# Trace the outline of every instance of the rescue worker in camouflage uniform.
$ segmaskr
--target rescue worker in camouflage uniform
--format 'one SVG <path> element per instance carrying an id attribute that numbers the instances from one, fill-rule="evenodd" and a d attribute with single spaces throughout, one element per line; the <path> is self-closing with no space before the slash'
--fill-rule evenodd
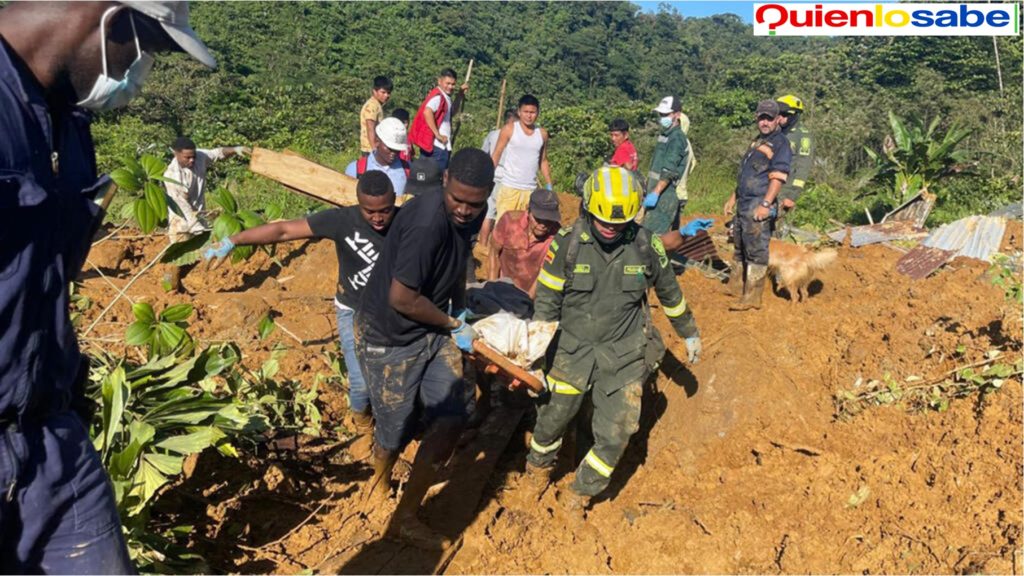
<path id="1" fill-rule="evenodd" d="M 730 306 L 730 310 L 738 311 L 760 309 L 769 256 L 769 243 L 778 209 L 777 200 L 779 193 L 789 174 L 792 152 L 788 141 L 779 128 L 779 104 L 772 99 L 759 102 L 755 113 L 759 134 L 750 145 L 741 163 L 736 189 L 723 208 L 726 217 L 736 211 L 732 228 L 735 251 L 727 292 L 735 296 L 742 290 L 742 296 L 738 302 Z"/>
<path id="2" fill-rule="evenodd" d="M 780 119 L 779 123 L 782 131 L 789 141 L 792 154 L 792 159 L 789 177 L 779 193 L 779 201 L 781 212 L 779 216 L 780 220 L 784 219 L 795 207 L 800 196 L 803 192 L 813 164 L 814 145 L 812 135 L 800 122 L 804 108 L 802 100 L 795 95 L 787 94 L 776 99 L 780 108 Z M 784 224 L 777 227 L 775 236 L 781 238 L 785 236 L 787 226 Z"/>
<path id="3" fill-rule="evenodd" d="M 572 226 L 561 230 L 548 251 L 538 281 L 534 320 L 561 321 L 553 358 L 545 380 L 550 394 L 539 407 L 527 465 L 528 480 L 539 496 L 547 486 L 566 427 L 581 408 L 586 392 L 592 391 L 594 445 L 579 466 L 569 491 L 558 500 L 571 513 L 582 516 L 589 499 L 604 490 L 631 437 L 639 428 L 643 383 L 656 367 L 666 348 L 651 323 L 646 291 L 653 286 L 664 311 L 677 333 L 685 339 L 690 363 L 697 362 L 701 347 L 699 331 L 674 276 L 660 238 L 633 222 L 640 208 L 641 188 L 632 172 L 620 167 L 603 167 L 592 174 L 586 185 L 586 213 Z"/>

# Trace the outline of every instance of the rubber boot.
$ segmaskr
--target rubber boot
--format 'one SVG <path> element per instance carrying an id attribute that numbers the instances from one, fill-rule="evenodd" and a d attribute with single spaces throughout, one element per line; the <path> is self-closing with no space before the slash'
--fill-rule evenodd
<path id="1" fill-rule="evenodd" d="M 550 483 L 553 467 L 540 467 L 527 463 L 525 473 L 523 478 L 524 498 L 531 503 L 539 501 L 548 487 Z"/>
<path id="2" fill-rule="evenodd" d="M 742 262 L 738 260 L 733 260 L 730 266 L 729 280 L 726 286 L 726 294 L 731 297 L 739 297 L 743 294 L 744 280 L 744 266 Z"/>
<path id="3" fill-rule="evenodd" d="M 374 442 L 373 447 L 373 466 L 374 472 L 366 488 L 363 499 L 367 506 L 374 507 L 387 500 L 390 494 L 390 483 L 392 470 L 399 455 L 398 453 L 385 450 Z"/>
<path id="4" fill-rule="evenodd" d="M 731 311 L 742 311 L 761 308 L 762 304 L 763 289 L 767 275 L 767 265 L 749 264 L 747 271 L 747 281 L 744 287 L 743 295 L 739 302 L 729 307 Z"/>
<path id="5" fill-rule="evenodd" d="M 352 414 L 356 436 L 349 446 L 349 453 L 352 459 L 356 461 L 363 461 L 370 457 L 373 451 L 373 419 L 368 409 L 366 412 L 362 413 L 357 412 Z"/>

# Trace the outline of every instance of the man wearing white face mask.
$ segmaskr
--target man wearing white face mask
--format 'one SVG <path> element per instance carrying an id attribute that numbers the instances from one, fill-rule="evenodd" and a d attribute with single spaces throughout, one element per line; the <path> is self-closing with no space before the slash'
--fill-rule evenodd
<path id="1" fill-rule="evenodd" d="M 647 210 L 642 226 L 657 235 L 661 235 L 678 226 L 679 206 L 680 202 L 674 189 L 677 181 L 685 172 L 689 155 L 687 139 L 680 127 L 681 104 L 678 96 L 667 96 L 661 100 L 659 104 L 653 111 L 659 115 L 659 125 L 660 129 L 647 178 L 647 193 L 643 201 L 643 207 Z"/>
<path id="2" fill-rule="evenodd" d="M 184 50 L 212 68 L 216 62 L 189 26 L 187 2 L 127 2 L 13 2 L 0 11 L 0 319 L 0 494 L 0 573 L 133 573 L 109 482 L 86 431 L 90 417 L 82 389 L 88 371 L 77 345 L 68 310 L 68 285 L 79 273 L 103 213 L 94 200 L 109 188 L 109 177 L 97 178 L 95 153 L 89 129 L 92 112 L 123 106 L 138 92 L 152 64 L 152 53 Z"/>

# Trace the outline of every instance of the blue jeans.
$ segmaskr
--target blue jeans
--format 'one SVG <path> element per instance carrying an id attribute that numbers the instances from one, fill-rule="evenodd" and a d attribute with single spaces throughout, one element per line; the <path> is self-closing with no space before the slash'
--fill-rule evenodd
<path id="1" fill-rule="evenodd" d="M 352 412 L 365 413 L 370 409 L 370 401 L 369 394 L 356 352 L 353 323 L 355 311 L 351 309 L 344 309 L 336 306 L 336 312 L 339 335 L 349 381 L 349 401 Z"/>
<path id="2" fill-rule="evenodd" d="M 421 150 L 423 156 L 431 158 L 437 163 L 442 173 L 448 169 L 450 157 L 450 153 L 448 150 L 439 148 L 440 147 L 435 146 L 432 152 L 428 153 Z"/>
<path id="3" fill-rule="evenodd" d="M 372 398 L 375 424 L 374 439 L 381 448 L 391 452 L 401 451 L 413 437 L 421 423 L 428 429 L 435 421 L 442 419 L 465 422 L 472 410 L 474 399 L 474 389 L 463 377 L 461 353 L 450 336 L 439 333 L 429 333 L 410 344 L 403 346 L 379 346 L 360 341 L 358 349 Z"/>
<path id="4" fill-rule="evenodd" d="M 0 566 L 0 573 L 133 574 L 135 569 L 130 560 L 108 477 L 81 421 L 73 412 L 66 411 L 51 415 L 43 420 L 0 427 Z"/>

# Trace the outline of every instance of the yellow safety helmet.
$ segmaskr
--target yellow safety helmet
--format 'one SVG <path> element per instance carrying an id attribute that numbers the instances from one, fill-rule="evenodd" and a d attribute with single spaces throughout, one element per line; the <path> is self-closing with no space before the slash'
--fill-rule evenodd
<path id="1" fill-rule="evenodd" d="M 787 106 L 791 109 L 800 112 L 804 112 L 804 104 L 800 98 L 791 94 L 787 94 L 776 99 L 776 101 Z"/>
<path id="2" fill-rule="evenodd" d="M 633 172 L 621 167 L 613 166 L 605 166 L 595 171 L 587 181 L 584 187 L 584 195 L 585 209 L 596 218 L 606 223 L 615 224 L 631 222 L 639 212 L 641 200 L 641 189 L 640 184 Z"/>

